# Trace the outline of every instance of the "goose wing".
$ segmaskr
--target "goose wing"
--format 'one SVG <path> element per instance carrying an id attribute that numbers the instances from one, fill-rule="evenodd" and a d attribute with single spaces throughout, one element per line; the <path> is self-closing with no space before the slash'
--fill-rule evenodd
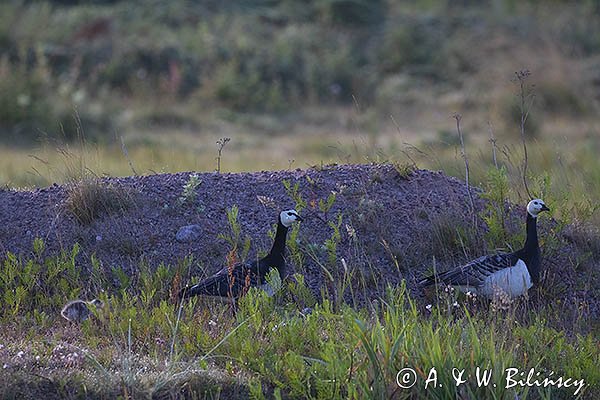
<path id="1" fill-rule="evenodd" d="M 203 280 L 194 286 L 184 288 L 179 295 L 180 298 L 187 298 L 199 295 L 211 296 L 230 297 L 237 298 L 247 290 L 249 286 L 257 286 L 260 282 L 260 278 L 257 273 L 257 262 L 249 264 L 240 263 L 233 266 L 233 268 L 225 267 L 213 275 Z"/>
<path id="2" fill-rule="evenodd" d="M 428 286 L 440 282 L 447 285 L 458 286 L 481 286 L 487 277 L 503 269 L 511 267 L 517 263 L 518 257 L 511 253 L 509 254 L 500 254 L 489 256 L 483 256 L 466 264 L 437 275 L 429 276 L 418 283 L 423 286 Z"/>

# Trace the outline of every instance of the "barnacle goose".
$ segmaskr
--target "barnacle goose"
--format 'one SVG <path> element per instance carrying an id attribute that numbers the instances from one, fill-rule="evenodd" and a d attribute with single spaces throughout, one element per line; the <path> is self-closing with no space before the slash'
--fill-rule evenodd
<path id="1" fill-rule="evenodd" d="M 541 199 L 535 199 L 528 202 L 527 209 L 526 231 L 527 235 L 523 248 L 512 253 L 487 256 L 483 256 L 464 265 L 440 274 L 429 276 L 418 283 L 422 286 L 429 286 L 439 282 L 451 286 L 456 286 L 463 291 L 468 291 L 488 297 L 494 297 L 500 290 L 512 298 L 522 295 L 530 288 L 539 283 L 540 269 L 540 250 L 538 240 L 536 223 L 538 214 L 543 211 L 549 211 L 549 209 Z"/>
<path id="2" fill-rule="evenodd" d="M 89 318 L 92 313 L 90 306 L 97 308 L 101 308 L 105 305 L 101 300 L 95 299 L 90 301 L 86 301 L 77 299 L 70 301 L 65 305 L 61 311 L 61 316 L 67 320 L 74 323 L 79 323 Z"/>
<path id="3" fill-rule="evenodd" d="M 294 209 L 280 212 L 275 238 L 271 251 L 263 258 L 249 264 L 245 263 L 238 263 L 231 267 L 226 266 L 213 275 L 193 286 L 182 289 L 179 294 L 179 298 L 187 298 L 198 295 L 227 297 L 235 300 L 245 293 L 250 286 L 259 286 L 272 295 L 272 290 L 266 282 L 266 277 L 274 267 L 282 278 L 285 272 L 285 260 L 284 256 L 288 229 L 294 222 L 303 220 Z"/>

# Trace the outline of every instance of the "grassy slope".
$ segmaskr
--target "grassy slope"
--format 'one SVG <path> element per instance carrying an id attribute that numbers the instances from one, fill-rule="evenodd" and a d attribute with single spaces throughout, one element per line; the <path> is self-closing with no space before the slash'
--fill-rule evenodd
<path id="1" fill-rule="evenodd" d="M 19 393 L 26 398 L 34 398 L 40 391 L 57 397 L 90 398 L 169 396 L 212 397 L 246 398 L 250 391 L 255 397 L 283 395 L 294 398 L 386 398 L 390 396 L 418 398 L 452 398 L 456 395 L 467 397 L 512 399 L 518 394 L 520 398 L 572 398 L 575 389 L 505 388 L 505 369 L 514 367 L 527 372 L 532 367 L 544 377 L 551 373 L 586 381 L 586 386 L 580 398 L 595 398 L 600 390 L 597 363 L 600 353 L 594 337 L 558 331 L 550 327 L 549 319 L 560 318 L 560 307 L 546 306 L 536 310 L 529 309 L 528 302 L 483 304 L 475 300 L 456 298 L 455 293 L 442 293 L 439 302 L 430 309 L 417 307 L 400 287 L 392 290 L 380 301 L 358 311 L 347 305 L 336 308 L 328 301 L 314 307 L 311 314 L 301 309 L 307 290 L 300 284 L 290 284 L 285 292 L 273 299 L 254 291 L 243 300 L 236 316 L 232 317 L 229 307 L 217 304 L 200 304 L 194 301 L 179 308 L 169 301 L 170 283 L 178 279 L 178 269 L 146 274 L 139 276 L 142 288 L 125 287 L 113 294 L 102 296 L 109 305 L 108 310 L 97 310 L 97 318 L 78 327 L 56 320 L 56 296 L 35 296 L 18 310 L 3 306 L 4 331 L 0 338 L 0 360 L 4 366 L 0 396 L 7 398 Z M 412 389 L 399 390 L 395 382 L 396 372 L 407 366 L 417 370 L 419 383 Z M 494 371 L 492 381 L 497 387 L 478 388 L 474 374 L 477 366 Z M 452 382 L 451 368 L 465 369 L 470 381 L 456 390 Z M 441 387 L 424 390 L 424 382 L 432 366 L 437 369 Z"/>

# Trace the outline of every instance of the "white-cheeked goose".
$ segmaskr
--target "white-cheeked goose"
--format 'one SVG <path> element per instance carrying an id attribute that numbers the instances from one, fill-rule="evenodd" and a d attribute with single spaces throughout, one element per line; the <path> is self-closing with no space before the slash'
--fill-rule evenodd
<path id="1" fill-rule="evenodd" d="M 527 204 L 526 240 L 522 249 L 511 253 L 480 257 L 464 265 L 437 275 L 429 276 L 418 283 L 423 286 L 442 284 L 458 287 L 462 291 L 467 291 L 488 297 L 494 297 L 500 290 L 512 298 L 525 294 L 530 287 L 539 284 L 541 258 L 536 224 L 539 213 L 550 210 L 541 199 L 534 199 Z"/>
<path id="2" fill-rule="evenodd" d="M 226 266 L 213 275 L 193 286 L 184 288 L 179 294 L 179 298 L 187 298 L 200 295 L 226 297 L 230 299 L 237 299 L 247 291 L 250 286 L 258 286 L 269 292 L 271 291 L 265 279 L 272 269 L 276 269 L 281 277 L 285 277 L 285 255 L 286 241 L 288 229 L 293 223 L 302 219 L 295 210 L 288 210 L 280 213 L 274 241 L 271 251 L 262 259 L 249 263 L 238 263 L 231 267 Z"/>

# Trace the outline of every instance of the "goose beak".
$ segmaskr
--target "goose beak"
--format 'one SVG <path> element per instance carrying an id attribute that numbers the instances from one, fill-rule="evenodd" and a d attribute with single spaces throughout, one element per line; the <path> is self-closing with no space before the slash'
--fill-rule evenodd
<path id="1" fill-rule="evenodd" d="M 550 211 L 550 210 L 545 204 L 543 205 L 542 206 L 542 207 L 540 211 Z"/>
<path id="2" fill-rule="evenodd" d="M 295 214 L 296 218 L 296 220 L 301 222 L 305 220 L 297 214 Z"/>

